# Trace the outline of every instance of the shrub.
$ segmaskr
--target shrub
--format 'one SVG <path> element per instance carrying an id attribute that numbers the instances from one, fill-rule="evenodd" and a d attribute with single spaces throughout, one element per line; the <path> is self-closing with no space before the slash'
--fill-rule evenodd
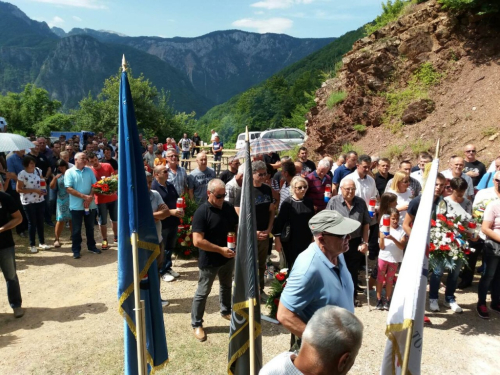
<path id="1" fill-rule="evenodd" d="M 367 127 L 365 125 L 361 124 L 357 124 L 353 126 L 353 129 L 359 133 L 362 133 L 366 131 Z"/>
<path id="2" fill-rule="evenodd" d="M 485 137 L 489 137 L 497 133 L 498 129 L 494 127 L 488 127 L 482 131 L 482 135 Z"/>
<path id="3" fill-rule="evenodd" d="M 329 97 L 327 100 L 327 107 L 330 109 L 332 109 L 335 105 L 344 101 L 347 95 L 345 92 L 341 91 L 337 92 L 333 92 Z"/>
<path id="4" fill-rule="evenodd" d="M 479 14 L 497 13 L 500 12 L 500 6 L 497 0 L 437 0 L 442 4 L 444 9 L 448 9 L 456 11 L 475 10 Z"/>
<path id="5" fill-rule="evenodd" d="M 345 154 L 349 152 L 350 151 L 355 151 L 358 155 L 362 155 L 364 153 L 362 148 L 361 147 L 356 145 L 352 145 L 351 143 L 345 143 L 344 145 L 343 143 L 341 150 L 341 154 Z"/>
<path id="6" fill-rule="evenodd" d="M 392 159 L 401 157 L 405 149 L 405 147 L 404 146 L 392 145 L 386 150 L 384 154 L 385 156 L 386 157 L 392 160 Z"/>
<path id="7" fill-rule="evenodd" d="M 416 157 L 422 152 L 429 152 L 433 147 L 433 142 L 431 141 L 423 141 L 422 139 L 418 139 L 417 141 L 410 143 L 410 147 L 415 157 Z"/>
<path id="8" fill-rule="evenodd" d="M 374 32 L 392 22 L 398 19 L 405 9 L 411 2 L 410 0 L 387 0 L 387 2 L 382 4 L 382 12 L 373 22 L 368 24 L 365 26 L 366 34 L 368 35 Z"/>

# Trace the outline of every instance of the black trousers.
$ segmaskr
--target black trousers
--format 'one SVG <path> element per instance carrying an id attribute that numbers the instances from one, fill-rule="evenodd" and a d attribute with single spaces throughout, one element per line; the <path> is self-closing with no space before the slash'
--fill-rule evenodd
<path id="1" fill-rule="evenodd" d="M 463 269 L 461 278 L 461 282 L 466 284 L 470 284 L 472 283 L 476 267 L 477 260 L 479 255 L 482 251 L 484 244 L 484 240 L 480 239 L 476 242 L 470 242 L 469 245 L 477 250 L 467 255 L 468 263 L 468 267 L 466 263 Z"/>
<path id="2" fill-rule="evenodd" d="M 361 236 L 356 238 L 352 238 L 349 242 L 349 250 L 344 253 L 344 257 L 346 264 L 348 270 L 351 275 L 354 286 L 354 300 L 357 294 L 356 289 L 359 285 L 358 278 L 358 270 L 362 259 L 364 259 L 364 255 L 357 250 L 360 245 L 362 240 Z"/>
<path id="3" fill-rule="evenodd" d="M 376 223 L 369 227 L 369 231 L 368 246 L 369 256 L 370 260 L 373 260 L 377 258 L 379 254 L 380 250 L 379 245 L 379 225 L 380 224 Z"/>

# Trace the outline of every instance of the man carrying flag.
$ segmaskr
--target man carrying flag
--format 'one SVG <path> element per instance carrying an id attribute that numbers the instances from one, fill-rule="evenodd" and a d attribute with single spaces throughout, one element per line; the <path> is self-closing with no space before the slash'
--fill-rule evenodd
<path id="1" fill-rule="evenodd" d="M 156 260 L 159 254 L 158 237 L 153 216 L 143 165 L 133 104 L 125 66 L 124 58 L 119 97 L 119 141 L 120 147 L 119 162 L 121 166 L 118 184 L 118 211 L 119 215 L 118 230 L 119 241 L 118 252 L 118 287 L 119 309 L 125 320 L 124 330 L 125 374 L 145 374 L 156 370 L 167 364 L 168 356 L 159 287 L 159 281 Z"/>
<path id="2" fill-rule="evenodd" d="M 249 137 L 247 129 L 246 138 L 246 144 L 245 167 L 241 195 L 239 223 L 239 229 L 237 238 L 232 311 L 230 330 L 230 336 L 228 358 L 228 374 L 245 375 L 257 375 L 262 366 L 262 344 L 260 312 L 259 286 L 257 264 L 257 230 L 253 183 L 253 178 L 250 154 Z"/>
<path id="3" fill-rule="evenodd" d="M 383 359 L 381 370 L 381 375 L 405 374 L 410 373 L 414 375 L 420 374 L 420 370 L 423 341 L 423 331 L 425 300 L 428 271 L 428 251 L 430 224 L 431 218 L 439 208 L 439 198 L 443 190 L 446 181 L 442 175 L 438 175 L 439 160 L 436 158 L 433 162 L 425 184 L 425 188 L 421 197 L 418 197 L 411 202 L 403 227 L 407 233 L 412 232 L 419 234 L 410 237 L 393 296 L 387 320 L 386 334 L 388 338 Z M 412 204 L 418 208 L 418 214 L 415 208 L 410 212 Z M 409 227 L 415 217 L 414 226 Z"/>

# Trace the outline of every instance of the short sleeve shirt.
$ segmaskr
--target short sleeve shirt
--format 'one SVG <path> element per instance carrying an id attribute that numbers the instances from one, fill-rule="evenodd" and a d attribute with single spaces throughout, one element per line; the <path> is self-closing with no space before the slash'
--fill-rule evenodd
<path id="1" fill-rule="evenodd" d="M 486 174 L 486 168 L 484 164 L 478 160 L 477 160 L 473 162 L 465 162 L 464 168 L 463 172 L 466 173 L 471 171 L 474 172 L 479 173 L 479 175 L 475 177 L 471 177 L 474 186 L 477 186 L 479 183 L 484 174 Z"/>
<path id="2" fill-rule="evenodd" d="M 94 174 L 90 168 L 85 167 L 81 170 L 75 167 L 73 167 L 66 172 L 64 176 L 64 183 L 66 188 L 70 187 L 83 194 L 88 195 L 92 192 L 92 185 L 96 183 L 96 178 Z M 70 194 L 69 196 L 70 206 L 69 204 L 70 210 L 75 210 L 84 211 L 84 200 L 78 197 L 74 196 Z M 93 200 L 88 208 L 95 209 L 96 207 L 95 203 Z"/>
<path id="3" fill-rule="evenodd" d="M 487 205 L 484 215 L 483 220 L 492 222 L 493 224 L 492 228 L 495 233 L 500 234 L 500 201 L 497 200 Z"/>
<path id="4" fill-rule="evenodd" d="M 192 227 L 192 231 L 198 233 L 204 233 L 204 239 L 211 243 L 221 247 L 227 247 L 227 233 L 235 231 L 238 222 L 238 216 L 233 206 L 224 200 L 222 210 L 213 206 L 207 201 L 198 208 L 193 216 Z M 199 248 L 199 258 L 198 262 L 199 268 L 214 267 L 218 267 L 224 265 L 229 259 L 218 253 L 205 251 Z"/>
<path id="5" fill-rule="evenodd" d="M 40 181 L 42 177 L 42 172 L 39 168 L 35 168 L 35 170 L 33 173 L 29 173 L 24 170 L 18 174 L 18 181 L 23 182 L 25 188 L 30 189 L 40 189 Z M 22 205 L 26 205 L 35 203 L 39 203 L 44 201 L 44 196 L 40 195 L 36 193 L 20 193 L 21 201 Z"/>
<path id="6" fill-rule="evenodd" d="M 283 352 L 272 359 L 260 370 L 259 375 L 303 375 L 303 373 L 297 369 L 294 365 L 292 361 L 292 356 L 296 357 L 296 354 L 293 352 Z"/>
<path id="7" fill-rule="evenodd" d="M 298 315 L 303 322 L 307 323 L 317 310 L 327 305 L 332 305 L 342 307 L 354 314 L 354 303 L 353 299 L 354 287 L 350 274 L 345 263 L 343 254 L 338 256 L 338 266 L 333 265 L 321 251 L 316 243 L 311 243 L 308 248 L 299 255 L 288 279 L 286 287 L 283 291 L 280 301 L 287 309 Z"/>
<path id="8" fill-rule="evenodd" d="M 177 170 L 175 173 L 172 169 L 168 168 L 168 182 L 169 182 L 174 185 L 175 188 L 179 196 L 183 196 L 185 192 L 185 188 L 188 183 L 188 176 L 186 171 L 184 167 L 177 166 Z"/>
<path id="9" fill-rule="evenodd" d="M 101 163 L 101 168 L 97 170 L 93 167 L 91 168 L 95 176 L 97 181 L 101 180 L 104 177 L 109 177 L 114 174 L 115 171 L 111 165 L 106 163 Z M 96 194 L 94 198 L 96 204 L 107 203 L 113 202 L 117 200 L 117 194 L 106 195 Z"/>
<path id="10" fill-rule="evenodd" d="M 362 230 L 363 225 L 370 224 L 371 220 L 369 215 L 367 206 L 363 199 L 357 196 L 353 197 L 353 203 L 351 209 L 348 208 L 342 195 L 340 193 L 339 195 L 332 197 L 327 205 L 326 209 L 334 210 L 340 213 L 344 217 L 352 219 L 361 223 L 361 226 L 355 231 L 350 234 L 351 238 L 357 238 L 362 236 Z"/>
<path id="11" fill-rule="evenodd" d="M 203 203 L 207 201 L 207 186 L 210 180 L 216 178 L 215 173 L 212 168 L 208 168 L 204 171 L 201 171 L 197 168 L 191 172 L 187 179 L 188 187 L 189 189 L 193 189 L 194 196 L 197 203 L 199 204 Z"/>
<path id="12" fill-rule="evenodd" d="M 153 213 L 156 212 L 161 205 L 164 204 L 163 200 L 161 196 L 157 191 L 151 190 L 149 191 L 150 197 L 150 201 Z M 158 241 L 161 242 L 162 240 L 162 236 L 161 234 L 162 230 L 162 226 L 161 221 L 156 221 L 155 224 L 156 229 L 158 237 Z"/>
<path id="13" fill-rule="evenodd" d="M 345 166 L 345 165 L 346 164 L 342 165 L 335 170 L 332 181 L 333 183 L 338 185 L 344 177 L 354 172 L 355 168 L 350 169 Z"/>
<path id="14" fill-rule="evenodd" d="M 187 138 L 182 138 L 180 141 L 181 146 L 181 150 L 184 152 L 190 151 L 191 143 L 192 143 L 191 139 Z"/>
<path id="15" fill-rule="evenodd" d="M 18 208 L 15 202 L 9 194 L 0 191 L 0 227 L 5 225 L 11 220 L 11 216 L 18 210 Z M 12 230 L 7 230 L 0 233 L 0 250 L 8 248 L 15 246 L 12 234 Z"/>
<path id="16" fill-rule="evenodd" d="M 223 148 L 223 141 L 217 142 L 214 141 L 212 147 L 213 145 L 214 154 L 220 154 L 222 152 L 221 148 Z"/>

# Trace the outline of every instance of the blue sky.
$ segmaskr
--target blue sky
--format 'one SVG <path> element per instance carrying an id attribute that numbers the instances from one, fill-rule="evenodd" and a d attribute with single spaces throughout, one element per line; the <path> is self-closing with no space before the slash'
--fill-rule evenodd
<path id="1" fill-rule="evenodd" d="M 56 26 L 68 31 L 75 27 L 110 30 L 133 36 L 139 35 L 170 37 L 178 36 L 187 37 L 199 36 L 217 30 L 237 29 L 262 33 L 268 32 L 283 33 L 296 37 L 337 37 L 374 19 L 381 11 L 381 0 L 140 0 L 10 0 L 11 3 L 17 6 L 31 18 L 46 22 L 51 26 Z"/>

